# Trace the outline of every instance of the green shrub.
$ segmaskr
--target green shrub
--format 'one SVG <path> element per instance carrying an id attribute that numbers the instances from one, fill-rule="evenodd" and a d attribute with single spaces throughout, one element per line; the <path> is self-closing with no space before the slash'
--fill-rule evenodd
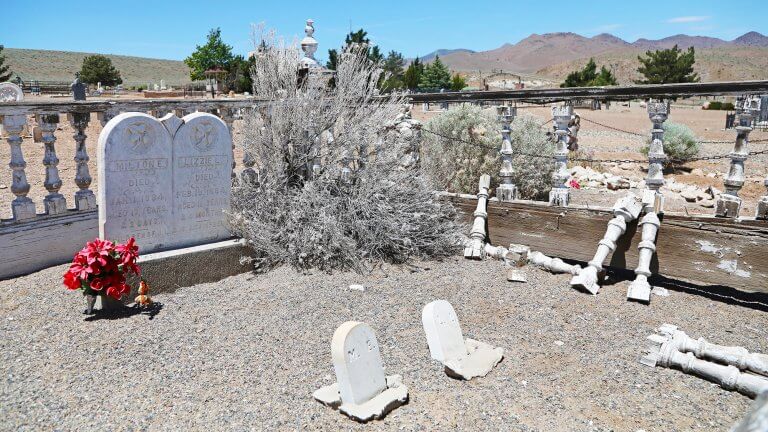
<path id="1" fill-rule="evenodd" d="M 500 126 L 497 121 L 495 112 L 474 106 L 460 106 L 434 118 L 425 124 L 424 129 L 438 133 L 443 136 L 455 137 L 456 140 L 447 139 L 425 131 L 422 135 L 424 142 L 422 167 L 438 189 L 461 193 L 477 193 L 478 181 L 481 174 L 488 174 L 492 177 L 491 186 L 492 191 L 498 185 L 501 162 L 499 152 L 501 144 Z M 519 190 L 521 199 L 542 198 L 551 188 L 551 177 L 554 167 L 553 161 L 548 158 L 538 158 L 518 154 L 523 153 L 552 156 L 554 152 L 554 144 L 548 140 L 537 119 L 528 115 L 517 116 L 512 124 L 510 138 L 514 152 L 513 161 L 514 172 L 513 181 Z"/>
<path id="2" fill-rule="evenodd" d="M 718 101 L 710 101 L 707 109 L 710 110 L 721 110 L 722 108 L 722 102 Z"/>
<path id="3" fill-rule="evenodd" d="M 692 157 L 698 154 L 699 150 L 699 140 L 695 135 L 691 129 L 684 125 L 671 122 L 667 122 L 663 124 L 664 134 L 664 151 L 669 159 L 683 159 Z M 649 137 L 646 142 L 646 145 L 641 149 L 641 153 L 647 156 L 651 138 Z"/>
<path id="4" fill-rule="evenodd" d="M 735 107 L 733 103 L 731 102 L 725 102 L 724 104 L 723 102 L 721 109 L 724 110 L 731 110 L 729 111 L 735 110 Z"/>

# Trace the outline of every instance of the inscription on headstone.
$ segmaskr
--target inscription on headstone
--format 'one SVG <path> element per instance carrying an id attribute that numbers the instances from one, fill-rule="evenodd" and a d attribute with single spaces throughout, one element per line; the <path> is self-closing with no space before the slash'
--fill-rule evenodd
<path id="1" fill-rule="evenodd" d="M 341 325 L 334 334 L 332 341 L 332 358 L 342 402 L 346 404 L 360 405 L 370 400 L 375 396 L 387 389 L 386 380 L 378 344 L 373 330 L 365 323 L 349 321 Z"/>
<path id="2" fill-rule="evenodd" d="M 99 137 L 99 195 L 99 237 L 122 242 L 133 235 L 144 251 L 156 250 L 166 246 L 173 226 L 173 215 L 171 210 L 172 160 L 172 138 L 163 125 L 153 117 L 142 113 L 125 113 L 117 116 L 107 123 Z"/>
<path id="3" fill-rule="evenodd" d="M 121 242 L 133 235 L 144 252 L 194 245 L 229 238 L 224 212 L 230 205 L 230 174 L 232 162 L 231 138 L 225 123 L 209 113 L 194 113 L 180 119 L 171 114 L 160 120 L 142 113 L 125 113 L 115 117 L 106 125 L 99 138 L 99 215 L 100 237 Z"/>
<path id="4" fill-rule="evenodd" d="M 174 242 L 181 244 L 202 241 L 207 242 L 226 239 L 231 235 L 223 222 L 223 210 L 230 208 L 231 175 L 232 155 L 230 135 L 226 124 L 219 118 L 207 113 L 192 113 L 184 117 L 184 123 L 177 131 L 173 141 L 174 157 L 174 180 L 173 201 L 175 224 Z"/>

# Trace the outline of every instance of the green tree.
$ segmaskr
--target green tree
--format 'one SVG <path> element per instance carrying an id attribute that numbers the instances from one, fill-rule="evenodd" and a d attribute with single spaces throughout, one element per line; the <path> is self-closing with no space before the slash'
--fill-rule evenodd
<path id="1" fill-rule="evenodd" d="M 196 50 L 188 57 L 183 61 L 190 69 L 190 78 L 194 81 L 205 80 L 205 71 L 216 67 L 228 70 L 230 70 L 230 63 L 233 59 L 232 51 L 232 47 L 224 43 L 221 38 L 221 31 L 218 27 L 209 31 L 206 44 L 201 46 L 196 46 Z"/>
<path id="2" fill-rule="evenodd" d="M 96 84 L 100 82 L 106 86 L 114 86 L 123 82 L 119 71 L 113 66 L 111 59 L 103 55 L 96 54 L 91 56 L 86 56 L 83 60 L 80 73 L 80 78 L 83 83 L 92 84 Z"/>
<path id="3" fill-rule="evenodd" d="M 425 66 L 423 73 L 420 78 L 419 88 L 430 89 L 445 89 L 451 87 L 451 74 L 447 67 L 440 60 L 439 56 L 435 56 L 435 60 L 431 63 Z"/>
<path id="4" fill-rule="evenodd" d="M 380 88 L 386 91 L 402 88 L 404 87 L 404 70 L 405 60 L 402 55 L 402 54 L 395 51 L 390 51 L 383 63 L 382 67 L 387 77 Z"/>
<path id="5" fill-rule="evenodd" d="M 687 51 L 684 52 L 676 45 L 670 49 L 658 50 L 654 52 L 648 51 L 645 58 L 638 56 L 641 66 L 636 70 L 646 78 L 637 83 L 644 84 L 688 83 L 700 81 L 698 74 L 693 72 L 693 66 L 695 62 L 695 51 L 693 47 L 689 47 Z"/>
<path id="6" fill-rule="evenodd" d="M 466 87 L 466 82 L 465 78 L 458 74 L 454 74 L 450 84 L 451 90 L 456 91 L 460 91 Z"/>
<path id="7" fill-rule="evenodd" d="M 370 40 L 366 31 L 361 28 L 357 31 L 348 33 L 345 38 L 345 45 L 341 48 L 341 52 L 343 52 L 353 44 L 367 44 L 366 53 L 369 60 L 376 62 L 381 62 L 384 58 L 378 46 L 370 46 Z M 326 64 L 326 69 L 336 70 L 338 62 L 338 57 L 339 51 L 335 49 L 328 50 L 329 58 Z"/>
<path id="8" fill-rule="evenodd" d="M 568 74 L 564 82 L 560 86 L 561 88 L 572 87 L 602 86 L 617 85 L 617 82 L 611 71 L 605 68 L 606 67 L 602 65 L 598 74 L 596 62 L 591 58 L 582 70 L 574 71 Z"/>
<path id="9" fill-rule="evenodd" d="M 5 46 L 0 45 L 0 82 L 4 82 L 9 80 L 13 73 L 9 70 L 9 66 L 5 65 L 5 56 L 1 54 Z"/>
<path id="10" fill-rule="evenodd" d="M 241 54 L 233 57 L 232 61 L 228 64 L 228 74 L 226 83 L 228 89 L 240 93 L 253 91 L 252 87 L 251 68 L 256 60 L 255 55 L 246 60 Z"/>
<path id="11" fill-rule="evenodd" d="M 404 74 L 403 79 L 405 88 L 412 90 L 416 90 L 418 88 L 422 75 L 424 71 L 424 65 L 417 56 L 411 63 L 408 67 Z"/>

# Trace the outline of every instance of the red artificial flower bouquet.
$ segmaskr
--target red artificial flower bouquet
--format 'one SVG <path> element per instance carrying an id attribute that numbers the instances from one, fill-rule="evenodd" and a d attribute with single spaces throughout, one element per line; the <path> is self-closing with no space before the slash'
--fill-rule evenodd
<path id="1" fill-rule="evenodd" d="M 63 277 L 63 284 L 70 290 L 82 289 L 84 295 L 95 295 L 104 294 L 119 301 L 123 295 L 129 293 L 131 287 L 126 284 L 126 273 L 140 274 L 140 269 L 136 262 L 138 258 L 138 247 L 135 243 L 133 236 L 123 244 L 116 244 L 107 240 L 96 239 L 92 242 L 87 242 L 86 246 L 76 254 L 71 265 Z"/>

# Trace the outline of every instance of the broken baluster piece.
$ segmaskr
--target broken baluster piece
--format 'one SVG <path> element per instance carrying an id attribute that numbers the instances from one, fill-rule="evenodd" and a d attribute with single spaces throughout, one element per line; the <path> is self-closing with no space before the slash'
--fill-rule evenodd
<path id="1" fill-rule="evenodd" d="M 723 346 L 707 342 L 704 338 L 694 339 L 673 325 L 664 323 L 658 330 L 659 334 L 653 334 L 647 338 L 659 345 L 668 342 L 672 343 L 678 351 L 692 353 L 698 358 L 710 360 L 720 363 L 737 367 L 741 370 L 749 371 L 768 377 L 768 355 L 756 353 L 751 353 L 743 347 L 733 346 Z"/>
<path id="2" fill-rule="evenodd" d="M 474 220 L 469 239 L 464 251 L 465 258 L 479 260 L 485 257 L 485 252 L 484 243 L 486 238 L 487 202 L 489 194 L 490 182 L 490 176 L 486 174 L 480 176 L 479 185 L 479 190 L 477 195 L 478 201 L 476 210 L 473 214 Z"/>
<path id="3" fill-rule="evenodd" d="M 715 383 L 727 390 L 734 390 L 753 398 L 759 394 L 768 390 L 768 379 L 756 375 L 740 372 L 737 367 L 730 365 L 722 365 L 699 359 L 692 353 L 683 353 L 678 350 L 676 345 L 671 339 L 661 344 L 650 347 L 647 355 L 641 358 L 640 362 L 648 366 L 655 367 L 677 368 L 686 373 L 693 374 Z"/>
<path id="4" fill-rule="evenodd" d="M 468 338 L 464 339 L 458 320 L 457 314 L 450 303 L 444 300 L 437 300 L 425 305 L 422 314 L 422 321 L 430 352 L 431 357 L 444 365 L 445 373 L 452 377 L 469 380 L 475 377 L 485 376 L 502 360 L 504 349 Z"/>
<path id="5" fill-rule="evenodd" d="M 628 300 L 650 303 L 651 287 L 647 280 L 651 275 L 650 266 L 652 257 L 656 250 L 655 241 L 660 224 L 658 216 L 653 212 L 648 212 L 642 219 L 640 223 L 642 230 L 641 240 L 638 246 L 639 252 L 638 265 L 635 270 L 636 278 L 628 287 L 627 296 Z"/>
<path id="6" fill-rule="evenodd" d="M 613 210 L 615 217 L 608 222 L 608 226 L 605 234 L 603 238 L 599 243 L 598 247 L 593 259 L 588 264 L 588 265 L 572 278 L 570 285 L 575 288 L 585 290 L 596 295 L 600 287 L 598 284 L 598 278 L 604 271 L 602 265 L 609 254 L 616 250 L 616 242 L 626 231 L 627 223 L 637 219 L 642 209 L 642 205 L 634 194 L 628 194 L 627 196 L 617 201 Z"/>
<path id="7" fill-rule="evenodd" d="M 570 265 L 558 258 L 551 258 L 538 251 L 533 251 L 528 254 L 528 261 L 530 263 L 543 268 L 553 273 L 568 273 L 575 275 L 581 271 L 581 267 L 578 265 Z"/>

